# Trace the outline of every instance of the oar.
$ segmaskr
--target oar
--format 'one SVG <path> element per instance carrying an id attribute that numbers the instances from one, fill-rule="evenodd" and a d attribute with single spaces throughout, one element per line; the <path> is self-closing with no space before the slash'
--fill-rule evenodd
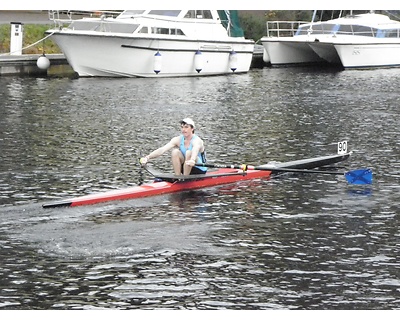
<path id="1" fill-rule="evenodd" d="M 366 168 L 358 169 L 346 172 L 335 171 L 313 170 L 305 169 L 285 168 L 262 166 L 255 166 L 243 164 L 244 165 L 222 165 L 202 163 L 197 163 L 196 166 L 200 166 L 214 168 L 226 168 L 237 169 L 245 171 L 250 170 L 262 170 L 274 172 L 283 172 L 306 173 L 323 174 L 340 175 L 344 175 L 348 183 L 353 184 L 359 184 L 359 185 L 372 183 L 372 169 Z"/>

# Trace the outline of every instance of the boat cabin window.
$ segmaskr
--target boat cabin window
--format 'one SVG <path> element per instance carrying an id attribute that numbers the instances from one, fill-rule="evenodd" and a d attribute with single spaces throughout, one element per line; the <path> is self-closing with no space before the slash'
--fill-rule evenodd
<path id="1" fill-rule="evenodd" d="M 169 34 L 169 28 L 162 28 L 152 27 L 152 33 L 157 34 Z"/>
<path id="2" fill-rule="evenodd" d="M 303 35 L 307 34 L 307 30 L 311 28 L 309 26 L 305 27 L 301 27 L 301 25 L 297 30 L 295 35 Z"/>
<path id="3" fill-rule="evenodd" d="M 144 13 L 146 11 L 144 10 L 127 10 L 123 12 L 119 15 L 119 17 L 126 16 L 139 15 Z"/>
<path id="4" fill-rule="evenodd" d="M 126 33 L 132 33 L 140 26 L 137 24 L 125 24 L 113 23 L 109 23 L 102 21 L 82 21 L 78 20 L 72 22 L 68 28 L 75 30 L 81 30 L 94 31 L 103 32 Z"/>
<path id="5" fill-rule="evenodd" d="M 338 32 L 340 28 L 340 25 L 334 25 L 334 27 L 332 29 L 332 34 L 334 34 Z"/>
<path id="6" fill-rule="evenodd" d="M 374 36 L 376 33 L 376 29 L 371 28 L 371 27 L 355 25 L 353 28 L 354 35 L 363 36 Z"/>
<path id="7" fill-rule="evenodd" d="M 175 35 L 185 35 L 181 29 L 170 29 L 170 34 Z"/>
<path id="8" fill-rule="evenodd" d="M 317 23 L 312 25 L 304 26 L 300 26 L 296 34 L 297 35 L 303 35 L 308 33 L 311 27 L 312 31 L 312 34 L 340 34 L 349 35 L 370 36 L 374 36 L 374 34 L 377 31 L 370 27 L 358 25 L 345 25 L 325 23 L 321 24 Z"/>
<path id="9" fill-rule="evenodd" d="M 332 24 L 324 23 L 322 24 L 317 25 L 314 27 L 313 25 L 313 34 L 330 34 L 334 32 L 338 29 L 338 26 L 336 24 Z"/>
<path id="10" fill-rule="evenodd" d="M 337 33 L 340 34 L 348 35 L 365 36 L 374 36 L 376 33 L 376 29 L 374 29 L 370 27 L 359 25 L 340 25 L 340 27 Z"/>
<path id="11" fill-rule="evenodd" d="M 152 27 L 151 30 L 153 34 L 158 34 L 175 35 L 185 35 L 181 29 L 169 28 L 164 28 Z"/>
<path id="12" fill-rule="evenodd" d="M 337 33 L 339 34 L 350 35 L 353 33 L 352 25 L 340 25 L 340 28 L 339 28 Z"/>
<path id="13" fill-rule="evenodd" d="M 154 15 L 167 16 L 176 17 L 180 14 L 181 10 L 151 10 L 149 13 L 149 14 Z"/>
<path id="14" fill-rule="evenodd" d="M 310 25 L 310 24 L 302 26 L 299 27 L 296 33 L 296 35 L 307 35 L 310 31 L 312 35 L 326 34 L 330 34 L 334 32 L 338 29 L 338 26 L 334 24 L 330 24 L 324 23 L 323 24 L 319 23 L 317 23 Z"/>
<path id="15" fill-rule="evenodd" d="M 147 33 L 145 34 L 149 33 L 148 27 L 146 26 L 145 26 L 141 28 L 138 33 Z"/>
<path id="16" fill-rule="evenodd" d="M 107 24 L 104 26 L 104 30 L 100 30 L 105 32 L 122 33 L 132 33 L 140 26 L 137 24 L 121 24 L 109 23 L 111 24 Z"/>
<path id="17" fill-rule="evenodd" d="M 212 15 L 210 10 L 189 10 L 184 17 L 184 18 L 197 19 L 213 19 Z"/>
<path id="18" fill-rule="evenodd" d="M 400 29 L 384 29 L 382 30 L 377 30 L 376 35 L 377 38 L 399 38 L 400 36 Z"/>

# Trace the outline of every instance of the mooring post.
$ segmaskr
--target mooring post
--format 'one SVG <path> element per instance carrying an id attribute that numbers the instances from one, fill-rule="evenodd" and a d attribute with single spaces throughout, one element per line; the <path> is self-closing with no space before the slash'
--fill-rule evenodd
<path id="1" fill-rule="evenodd" d="M 10 55 L 22 55 L 23 35 L 23 24 L 19 22 L 11 22 L 10 52 Z"/>

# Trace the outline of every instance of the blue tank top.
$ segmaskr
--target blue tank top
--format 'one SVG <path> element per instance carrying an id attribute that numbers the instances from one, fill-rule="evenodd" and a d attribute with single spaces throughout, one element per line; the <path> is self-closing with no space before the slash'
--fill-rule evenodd
<path id="1" fill-rule="evenodd" d="M 184 140 L 184 136 L 182 135 L 181 134 L 180 150 L 185 158 L 186 154 L 186 151 L 194 149 L 193 148 L 193 146 L 192 141 L 198 137 L 197 135 L 193 135 L 188 148 L 185 147 Z M 206 161 L 205 152 L 199 152 L 197 158 L 196 163 L 206 163 Z M 207 168 L 205 167 L 194 166 L 198 169 L 204 172 L 208 171 L 207 170 Z"/>

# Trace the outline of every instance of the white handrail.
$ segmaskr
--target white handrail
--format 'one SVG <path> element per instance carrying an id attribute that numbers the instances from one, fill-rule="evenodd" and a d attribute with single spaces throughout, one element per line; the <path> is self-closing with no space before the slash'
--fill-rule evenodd
<path id="1" fill-rule="evenodd" d="M 73 18 L 79 19 L 83 17 L 83 16 L 88 17 L 99 17 L 103 16 L 108 17 L 115 17 L 119 15 L 123 11 L 106 11 L 102 10 L 92 11 L 78 11 L 70 10 L 66 11 L 54 10 L 48 10 L 49 20 L 53 21 L 57 27 L 61 27 L 65 24 L 71 23 L 75 19 Z"/>
<path id="2" fill-rule="evenodd" d="M 297 30 L 300 25 L 310 23 L 309 21 L 267 21 L 267 37 L 278 36 L 278 37 L 283 36 L 294 36 Z"/>

